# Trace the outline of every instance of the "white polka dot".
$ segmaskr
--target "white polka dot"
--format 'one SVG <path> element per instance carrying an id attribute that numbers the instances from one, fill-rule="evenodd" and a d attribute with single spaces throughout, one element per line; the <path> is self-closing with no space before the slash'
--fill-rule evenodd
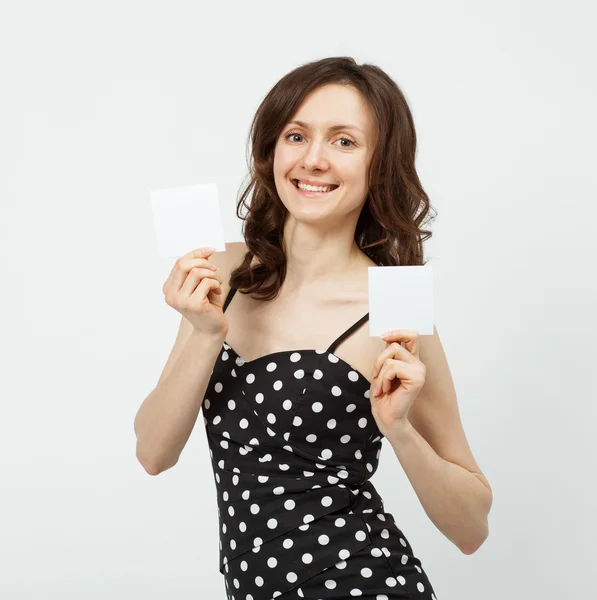
<path id="1" fill-rule="evenodd" d="M 241 532 L 245 532 L 247 528 L 247 526 L 245 522 L 241 521 L 239 524 L 239 529 Z"/>
<path id="2" fill-rule="evenodd" d="M 284 507 L 288 510 L 290 510 L 294 508 L 295 506 L 295 501 L 291 499 L 289 499 L 284 502 Z"/>
<path id="3" fill-rule="evenodd" d="M 388 539 L 389 537 L 389 530 L 384 528 L 381 532 L 381 537 L 385 538 L 383 539 Z"/>
<path id="4" fill-rule="evenodd" d="M 356 597 L 358 597 L 362 595 L 362 591 L 361 590 L 357 588 L 353 588 L 350 592 L 351 596 Z"/>
<path id="5" fill-rule="evenodd" d="M 256 585 L 260 587 L 263 586 L 264 580 L 261 576 L 257 576 L 255 579 L 255 581 Z"/>
<path id="6" fill-rule="evenodd" d="M 244 559 L 240 564 L 241 569 L 244 571 L 246 571 L 248 567 L 248 564 Z"/>
<path id="7" fill-rule="evenodd" d="M 260 392 L 256 394 L 255 398 L 256 402 L 261 403 L 263 402 L 264 398 L 264 397 L 263 393 Z"/>
<path id="8" fill-rule="evenodd" d="M 254 382 L 255 380 L 255 375 L 251 373 L 249 373 L 246 378 L 246 382 L 250 384 Z"/>
<path id="9" fill-rule="evenodd" d="M 236 405 L 235 401 L 232 399 L 228 401 L 228 407 L 230 410 L 234 410 Z"/>
<path id="10" fill-rule="evenodd" d="M 317 440 L 317 436 L 314 434 L 308 434 L 310 435 L 306 436 L 306 441 L 313 443 Z"/>
<path id="11" fill-rule="evenodd" d="M 326 588 L 331 589 L 335 589 L 337 585 L 336 581 L 329 579 L 331 580 L 326 580 L 325 583 Z"/>
<path id="12" fill-rule="evenodd" d="M 335 396 L 340 396 L 342 393 L 341 388 L 337 386 L 333 386 L 331 390 L 332 394 Z"/>
<path id="13" fill-rule="evenodd" d="M 221 418 L 218 414 L 217 416 L 215 416 L 212 422 L 213 425 L 217 425 L 221 420 Z"/>
<path id="14" fill-rule="evenodd" d="M 275 362 L 271 362 L 267 364 L 266 369 L 268 372 L 272 372 L 277 368 L 277 364 Z"/>
<path id="15" fill-rule="evenodd" d="M 407 545 L 406 541 L 402 538 L 400 538 L 400 543 L 405 547 L 407 547 Z"/>
<path id="16" fill-rule="evenodd" d="M 283 408 L 286 410 L 290 410 L 292 407 L 292 401 L 288 399 L 283 402 Z"/>
<path id="17" fill-rule="evenodd" d="M 338 363 L 340 359 L 331 353 L 329 353 L 328 356 L 328 360 L 332 363 Z"/>
<path id="18" fill-rule="evenodd" d="M 388 577 L 385 581 L 385 582 L 388 587 L 392 587 L 396 586 L 396 580 L 392 577 Z"/>
<path id="19" fill-rule="evenodd" d="M 346 567 L 347 563 L 346 561 L 342 560 L 335 564 L 335 567 L 339 569 L 343 569 Z"/>
<path id="20" fill-rule="evenodd" d="M 351 381 L 355 382 L 359 379 L 359 375 L 353 370 L 352 370 L 348 373 L 348 377 Z"/>
<path id="21" fill-rule="evenodd" d="M 360 420 L 359 418 L 358 425 L 361 429 L 362 428 L 366 427 L 367 423 L 367 419 L 364 417 L 363 416 Z"/>
<path id="22" fill-rule="evenodd" d="M 321 458 L 325 459 L 326 460 L 332 457 L 332 451 L 329 449 L 324 449 L 321 453 Z"/>
<path id="23" fill-rule="evenodd" d="M 219 382 L 217 382 L 214 387 L 214 390 L 218 393 L 220 393 L 222 391 L 223 387 L 223 385 Z"/>
<path id="24" fill-rule="evenodd" d="M 406 583 L 406 581 L 404 577 L 403 576 L 399 576 L 398 575 L 397 580 L 401 585 L 405 585 Z"/>
<path id="25" fill-rule="evenodd" d="M 335 520 L 335 526 L 338 527 L 343 527 L 346 523 L 345 519 L 340 517 Z"/>
<path id="26" fill-rule="evenodd" d="M 284 494 L 284 490 L 285 491 L 283 486 L 278 486 L 273 489 L 273 493 L 276 495 L 280 495 Z"/>
<path id="27" fill-rule="evenodd" d="M 370 568 L 366 567 L 361 569 L 361 576 L 368 578 L 372 576 L 372 571 Z"/>
<path id="28" fill-rule="evenodd" d="M 424 583 L 419 582 L 418 581 L 417 586 L 418 591 L 422 592 L 426 589 L 425 588 L 423 584 Z"/>
<path id="29" fill-rule="evenodd" d="M 327 427 L 330 429 L 334 429 L 336 427 L 337 423 L 335 419 L 330 419 L 327 423 Z"/>
<path id="30" fill-rule="evenodd" d="M 302 423 L 302 418 L 297 415 L 296 415 L 293 420 L 292 426 L 300 426 Z"/>
<path id="31" fill-rule="evenodd" d="M 327 545 L 329 542 L 329 537 L 325 534 L 323 534 L 319 536 L 318 539 L 319 544 L 323 545 Z"/>
<path id="32" fill-rule="evenodd" d="M 290 361 L 293 362 L 298 362 L 301 358 L 301 354 L 297 352 L 295 352 L 290 355 Z"/>
<path id="33" fill-rule="evenodd" d="M 339 558 L 343 560 L 347 559 L 350 555 L 350 554 L 349 550 L 345 549 L 342 549 L 338 554 Z"/>
<path id="34" fill-rule="evenodd" d="M 318 413 L 322 411 L 323 409 L 323 404 L 320 402 L 314 402 L 311 407 L 313 411 L 314 412 Z"/>
<path id="35" fill-rule="evenodd" d="M 356 405 L 353 403 L 352 403 L 346 406 L 346 412 L 352 412 L 356 409 Z"/>
<path id="36" fill-rule="evenodd" d="M 306 564 L 310 564 L 312 562 L 313 558 L 312 554 L 308 553 L 304 553 L 302 557 L 302 561 Z"/>
<path id="37" fill-rule="evenodd" d="M 297 379 L 301 379 L 303 378 L 305 374 L 304 370 L 300 369 L 296 371 L 295 370 L 294 377 Z"/>
<path id="38" fill-rule="evenodd" d="M 293 542 L 294 543 L 292 539 L 285 539 L 283 543 L 284 548 L 287 549 L 291 548 L 293 546 Z"/>
<path id="39" fill-rule="evenodd" d="M 274 383 L 273 388 L 277 391 L 281 389 L 283 385 L 282 381 L 278 380 Z"/>
<path id="40" fill-rule="evenodd" d="M 289 582 L 294 583 L 297 579 L 297 575 L 293 572 L 289 572 L 288 574 L 287 572 L 286 578 Z"/>
<path id="41" fill-rule="evenodd" d="M 308 514 L 303 517 L 303 522 L 306 524 L 311 522 L 314 520 L 314 516 L 310 514 Z"/>
<path id="42" fill-rule="evenodd" d="M 277 564 L 278 560 L 274 557 L 270 557 L 269 559 L 268 557 L 267 563 L 270 568 L 274 568 Z"/>
<path id="43" fill-rule="evenodd" d="M 321 502 L 323 506 L 327 507 L 331 506 L 331 505 L 333 502 L 332 498 L 330 496 L 326 496 L 322 498 Z"/>
<path id="44" fill-rule="evenodd" d="M 345 444 L 349 442 L 351 438 L 351 436 L 347 434 L 345 435 L 343 435 L 340 439 L 341 443 L 343 443 Z"/>
<path id="45" fill-rule="evenodd" d="M 276 422 L 276 418 L 274 414 L 272 413 L 268 413 L 267 417 L 267 421 L 271 424 L 273 424 Z"/>
<path id="46" fill-rule="evenodd" d="M 363 541 L 365 540 L 367 536 L 365 532 L 360 530 L 356 532 L 355 537 L 358 541 Z"/>
<path id="47" fill-rule="evenodd" d="M 272 529 L 276 528 L 278 523 L 276 519 L 274 518 L 270 518 L 267 522 L 267 526 L 271 529 Z"/>
<path id="48" fill-rule="evenodd" d="M 234 509 L 231 505 L 228 509 L 229 514 L 230 516 L 234 516 Z"/>
<path id="49" fill-rule="evenodd" d="M 246 429 L 249 425 L 248 419 L 244 418 L 239 422 L 239 426 L 243 429 Z"/>
<path id="50" fill-rule="evenodd" d="M 323 376 L 322 370 L 316 369 L 313 374 L 313 378 L 316 380 L 320 380 Z"/>
<path id="51" fill-rule="evenodd" d="M 252 514 L 257 514 L 260 510 L 260 509 L 259 505 L 254 503 L 254 504 L 251 505 L 250 510 Z"/>

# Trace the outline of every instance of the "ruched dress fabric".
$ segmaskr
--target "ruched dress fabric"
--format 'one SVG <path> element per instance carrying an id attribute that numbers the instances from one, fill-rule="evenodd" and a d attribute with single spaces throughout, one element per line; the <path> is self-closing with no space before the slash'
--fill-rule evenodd
<path id="1" fill-rule="evenodd" d="M 368 379 L 333 353 L 337 345 L 369 319 L 368 313 L 345 332 L 326 350 L 294 350 L 275 352 L 247 362 L 225 341 L 217 359 L 203 400 L 202 409 L 217 492 L 220 540 L 219 562 L 228 600 L 313 599 L 436 600 L 432 586 L 406 538 L 390 513 L 385 512 L 382 498 L 369 480 L 377 468 L 383 438 L 371 413 Z M 232 288 L 224 303 L 225 311 L 237 289 Z"/>

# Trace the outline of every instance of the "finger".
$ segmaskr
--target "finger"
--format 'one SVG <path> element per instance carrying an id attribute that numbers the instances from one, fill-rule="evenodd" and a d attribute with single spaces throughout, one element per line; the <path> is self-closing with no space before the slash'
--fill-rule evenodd
<path id="1" fill-rule="evenodd" d="M 163 286 L 162 290 L 164 294 L 174 285 L 174 290 L 179 291 L 185 278 L 187 273 L 193 265 L 194 266 L 198 264 L 194 261 L 197 259 L 204 259 L 207 263 L 207 259 L 216 250 L 211 247 L 201 247 L 193 250 L 184 255 L 180 256 L 176 261 L 170 273 Z"/>
<path id="2" fill-rule="evenodd" d="M 193 302 L 193 304 L 197 303 L 202 304 L 209 302 L 208 296 L 211 291 L 215 291 L 216 289 L 220 289 L 221 294 L 221 290 L 219 282 L 210 277 L 202 279 L 199 284 L 190 296 L 189 300 Z"/>
<path id="3" fill-rule="evenodd" d="M 417 330 L 397 329 L 395 330 L 391 330 L 381 335 L 380 337 L 389 343 L 394 342 L 404 342 L 406 349 L 418 358 L 420 337 Z"/>
<path id="4" fill-rule="evenodd" d="M 407 362 L 417 362 L 418 358 L 413 355 L 408 349 L 402 346 L 397 342 L 392 342 L 388 347 L 379 354 L 374 363 L 373 372 L 373 376 L 376 377 L 385 362 L 389 359 L 398 359 Z"/>
<path id="5" fill-rule="evenodd" d="M 219 285 L 224 281 L 220 276 L 209 269 L 195 267 L 190 270 L 182 287 L 180 293 L 184 298 L 188 298 L 194 291 L 200 282 L 204 279 L 214 279 Z"/>
<path id="6" fill-rule="evenodd" d="M 378 385 L 382 395 L 390 392 L 392 386 L 392 382 L 396 379 L 400 381 L 404 380 L 410 382 L 413 378 L 413 366 L 400 360 L 391 360 L 386 362 L 382 370 L 378 379 Z"/>
<path id="7" fill-rule="evenodd" d="M 215 264 L 211 263 L 205 258 L 192 258 L 188 259 L 180 258 L 173 270 L 172 275 L 172 279 L 169 287 L 176 292 L 180 292 L 190 272 L 195 268 L 209 269 L 213 273 L 217 272 L 217 268 Z"/>

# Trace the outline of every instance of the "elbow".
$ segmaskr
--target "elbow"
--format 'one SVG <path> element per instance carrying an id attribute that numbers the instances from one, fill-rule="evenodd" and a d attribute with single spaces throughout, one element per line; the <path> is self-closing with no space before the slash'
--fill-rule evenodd
<path id="1" fill-rule="evenodd" d="M 471 555 L 475 553 L 483 544 L 487 540 L 489 532 L 487 523 L 485 524 L 484 530 L 478 535 L 474 538 L 460 544 L 458 546 L 462 553 L 466 555 Z"/>
<path id="2" fill-rule="evenodd" d="M 150 457 L 144 452 L 140 448 L 139 443 L 137 443 L 136 456 L 137 460 L 149 475 L 156 476 L 163 472 L 166 469 L 156 461 L 154 457 Z"/>

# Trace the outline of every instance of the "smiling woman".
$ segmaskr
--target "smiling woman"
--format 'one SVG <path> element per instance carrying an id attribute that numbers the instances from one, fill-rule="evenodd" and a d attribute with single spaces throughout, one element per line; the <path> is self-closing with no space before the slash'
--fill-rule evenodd
<path id="1" fill-rule="evenodd" d="M 196 415 L 201 404 L 217 493 L 220 540 L 219 564 L 229 599 L 370 598 L 380 600 L 437 600 L 423 565 L 370 479 L 377 469 L 384 436 L 392 445 L 427 514 L 439 529 L 465 553 L 473 553 L 485 539 L 490 490 L 468 447 L 459 417 L 451 375 L 436 331 L 419 344 L 418 333 L 399 330 L 389 339 L 368 336 L 368 267 L 423 264 L 423 243 L 431 234 L 422 228 L 431 208 L 415 169 L 416 137 L 412 116 L 402 92 L 391 78 L 375 65 L 358 65 L 353 59 L 339 56 L 302 65 L 278 81 L 260 104 L 251 127 L 252 161 L 250 180 L 238 203 L 245 242 L 226 249 L 221 281 L 210 280 L 206 262 L 181 264 L 166 287 L 174 301 L 195 323 L 182 322 L 166 375 L 155 390 L 139 424 L 140 438 L 155 440 L 141 443 L 160 465 L 151 469 L 154 474 L 174 465 L 194 423 L 185 414 Z M 185 269 L 196 272 L 184 280 Z"/>

